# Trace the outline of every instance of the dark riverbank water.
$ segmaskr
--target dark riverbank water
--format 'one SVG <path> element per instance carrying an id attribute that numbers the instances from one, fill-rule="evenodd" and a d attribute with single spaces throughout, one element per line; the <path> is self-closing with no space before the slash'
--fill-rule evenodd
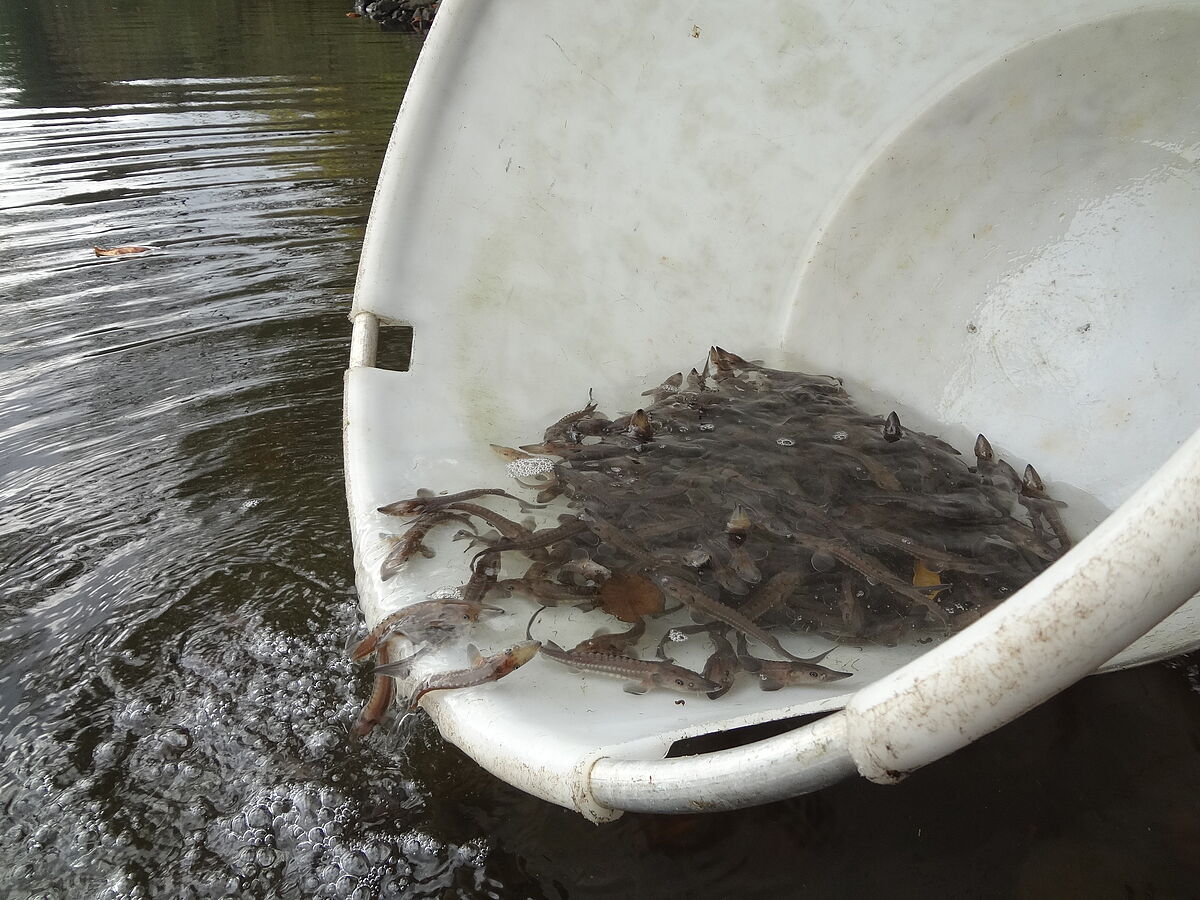
<path id="1" fill-rule="evenodd" d="M 662 897 L 801 896 L 1194 897 L 1200 829 L 1200 708 L 1187 663 L 1091 679 L 1015 725 L 893 789 L 850 782 L 815 796 L 719 816 L 631 817 L 601 828 L 504 787 L 425 729 L 402 740 L 380 733 L 355 746 L 346 733 L 369 686 L 342 651 L 357 622 L 341 476 L 340 395 L 350 329 L 345 317 L 375 177 L 419 42 L 344 16 L 351 4 L 330 0 L 180 3 L 163 0 L 11 0 L 0 5 L 0 668 L 0 897 Z M 135 259 L 96 259 L 90 247 L 129 244 L 159 248 Z"/>

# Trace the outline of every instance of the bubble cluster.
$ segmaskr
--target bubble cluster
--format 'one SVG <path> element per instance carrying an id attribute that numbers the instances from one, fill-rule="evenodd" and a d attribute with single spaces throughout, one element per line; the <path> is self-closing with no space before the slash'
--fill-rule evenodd
<path id="1" fill-rule="evenodd" d="M 506 472 L 511 477 L 532 477 L 552 472 L 554 468 L 554 459 L 546 456 L 530 456 L 513 460 L 506 465 Z"/>
<path id="2" fill-rule="evenodd" d="M 95 897 L 112 900 L 286 896 L 359 899 L 441 895 L 450 888 L 465 896 L 486 882 L 487 844 L 473 839 L 460 845 L 437 840 L 420 830 L 427 799 L 419 785 L 396 768 L 394 739 L 382 731 L 363 743 L 353 743 L 347 730 L 366 697 L 366 678 L 347 661 L 341 644 L 358 619 L 348 598 L 333 609 L 333 620 L 299 633 L 276 630 L 254 616 L 235 632 L 198 632 L 184 642 L 174 662 L 126 683 L 110 678 L 117 690 L 90 727 L 103 733 L 51 734 L 29 738 L 8 769 L 18 777 L 0 838 L 0 893 L 16 897 Z"/>

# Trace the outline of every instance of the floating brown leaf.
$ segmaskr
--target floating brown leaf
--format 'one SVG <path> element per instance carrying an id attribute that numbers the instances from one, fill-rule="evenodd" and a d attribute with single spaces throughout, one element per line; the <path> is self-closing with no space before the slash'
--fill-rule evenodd
<path id="1" fill-rule="evenodd" d="M 137 246 L 124 246 L 107 249 L 93 246 L 93 249 L 96 256 L 122 256 L 130 254 L 146 252 L 152 248 Z"/>
<path id="2" fill-rule="evenodd" d="M 622 621 L 633 623 L 643 616 L 660 612 L 663 608 L 663 596 L 661 590 L 649 580 L 643 576 L 619 572 L 615 572 L 599 591 L 600 608 Z"/>

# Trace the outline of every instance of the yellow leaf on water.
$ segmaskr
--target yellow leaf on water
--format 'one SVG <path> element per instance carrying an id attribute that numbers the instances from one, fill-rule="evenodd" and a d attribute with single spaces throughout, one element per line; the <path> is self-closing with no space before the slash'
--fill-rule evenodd
<path id="1" fill-rule="evenodd" d="M 928 569 L 922 560 L 914 560 L 913 585 L 917 587 L 924 587 L 937 586 L 943 584 L 939 574 Z M 929 593 L 930 599 L 935 598 L 942 591 L 935 591 Z"/>
<path id="2" fill-rule="evenodd" d="M 152 248 L 139 246 L 124 246 L 106 249 L 94 246 L 93 249 L 96 256 L 121 256 L 149 251 Z"/>

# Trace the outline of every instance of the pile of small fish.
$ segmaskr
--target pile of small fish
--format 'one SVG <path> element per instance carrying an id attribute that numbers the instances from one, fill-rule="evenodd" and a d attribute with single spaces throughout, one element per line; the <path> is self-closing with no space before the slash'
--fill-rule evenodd
<path id="1" fill-rule="evenodd" d="M 410 706 L 430 691 L 464 687 L 499 679 L 538 654 L 572 669 L 620 677 L 633 694 L 656 688 L 723 696 L 741 670 L 753 675 L 764 690 L 850 677 L 783 648 L 775 632 L 814 633 L 840 643 L 895 643 L 909 634 L 946 635 L 974 621 L 1042 571 L 1071 545 L 1058 509 L 1032 465 L 1021 477 L 978 436 L 973 467 L 947 442 L 904 427 L 895 412 L 883 419 L 858 411 L 838 379 L 769 369 L 714 346 L 702 370 L 674 374 L 651 392 L 644 408 L 610 421 L 593 402 L 548 426 L 540 443 L 516 449 L 495 446 L 520 486 L 537 491 L 538 507 L 497 487 L 438 496 L 429 492 L 379 508 L 384 515 L 414 518 L 382 565 L 381 577 L 390 579 L 417 554 L 433 555 L 422 542 L 432 529 L 457 524 L 475 548 L 469 579 L 457 597 L 413 604 L 385 620 L 353 651 L 355 660 L 380 651 L 376 705 L 395 675 L 407 675 L 413 661 L 482 616 L 504 611 L 484 600 L 518 592 L 541 606 L 603 610 L 630 625 L 627 630 L 597 635 L 570 649 L 532 639 L 532 620 L 524 642 L 486 659 L 473 650 L 469 668 L 430 676 L 416 687 Z M 665 647 L 688 633 L 705 633 L 713 651 L 701 673 L 673 663 Z M 560 502 L 564 510 L 552 528 L 519 522 L 477 502 L 498 497 L 527 511 Z M 637 653 L 648 622 L 685 608 L 695 624 L 665 632 L 652 660 Z M 391 663 L 384 648 L 397 635 L 408 638 L 414 653 Z M 500 579 L 501 558 L 530 560 L 521 577 Z M 752 655 L 749 643 L 762 644 L 774 659 Z"/>

